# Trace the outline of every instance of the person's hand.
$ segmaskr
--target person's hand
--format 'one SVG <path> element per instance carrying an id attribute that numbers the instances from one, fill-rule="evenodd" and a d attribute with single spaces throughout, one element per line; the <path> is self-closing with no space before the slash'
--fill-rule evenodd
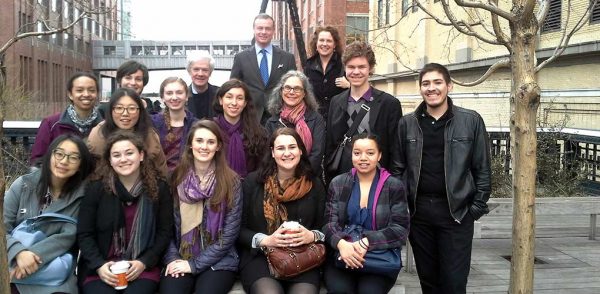
<path id="1" fill-rule="evenodd" d="M 20 268 L 20 277 L 16 277 L 19 279 L 24 278 L 36 272 L 39 268 L 39 266 L 42 262 L 41 258 L 37 255 L 31 251 L 27 250 L 23 250 L 16 255 L 16 259 L 17 267 Z"/>
<path id="2" fill-rule="evenodd" d="M 355 251 L 360 254 L 360 256 L 364 258 L 368 250 L 369 243 L 367 238 L 365 237 L 363 237 L 360 241 L 356 241 L 351 243 L 352 244 Z M 362 245 L 361 243 L 362 241 Z"/>
<path id="3" fill-rule="evenodd" d="M 138 278 L 140 274 L 144 271 L 146 267 L 141 261 L 137 260 L 131 260 L 130 262 L 129 260 L 130 266 L 126 274 L 126 278 L 128 281 L 132 281 Z"/>
<path id="4" fill-rule="evenodd" d="M 287 245 L 290 247 L 296 247 L 305 244 L 309 244 L 314 242 L 314 233 L 303 226 L 301 224 L 298 228 L 294 229 L 286 229 L 285 233 L 283 238 L 287 240 Z"/>
<path id="5" fill-rule="evenodd" d="M 26 277 L 27 277 L 27 275 L 24 270 L 20 268 L 17 266 L 15 266 L 9 273 L 9 279 L 14 279 L 12 278 L 18 279 L 22 279 Z"/>
<path id="6" fill-rule="evenodd" d="M 344 261 L 346 267 L 354 269 L 358 268 L 362 268 L 364 263 L 364 254 L 361 254 L 355 250 L 353 243 L 347 241 L 342 239 L 337 243 L 337 248 L 340 253 L 340 257 L 337 259 Z"/>
<path id="7" fill-rule="evenodd" d="M 290 243 L 289 244 L 290 239 L 285 236 L 286 235 L 285 233 L 290 229 L 283 228 L 281 225 L 277 230 L 270 235 L 264 238 L 259 245 L 262 247 L 268 246 L 269 247 L 287 247 Z"/>
<path id="8" fill-rule="evenodd" d="M 345 89 L 350 87 L 350 83 L 349 82 L 344 75 L 335 79 L 335 85 L 340 88 L 344 88 Z"/>
<path id="9" fill-rule="evenodd" d="M 112 287 L 115 287 L 117 283 L 117 276 L 113 274 L 110 270 L 110 266 L 114 264 L 114 262 L 113 261 L 109 261 L 104 264 L 99 268 L 96 271 L 98 275 L 101 280 L 102 281 Z"/>
<path id="10" fill-rule="evenodd" d="M 165 272 L 165 276 L 170 275 L 174 278 L 182 277 L 187 273 L 191 273 L 191 269 L 188 261 L 180 259 L 172 261 L 168 264 L 166 269 Z"/>

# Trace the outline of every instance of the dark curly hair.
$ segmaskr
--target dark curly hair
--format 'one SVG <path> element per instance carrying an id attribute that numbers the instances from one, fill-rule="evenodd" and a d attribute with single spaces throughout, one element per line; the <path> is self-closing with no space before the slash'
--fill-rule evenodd
<path id="1" fill-rule="evenodd" d="M 283 128 L 276 129 L 271 136 L 269 142 L 270 150 L 274 150 L 274 141 L 280 136 L 285 135 L 292 136 L 295 140 L 301 152 L 300 160 L 297 167 L 296 167 L 294 176 L 297 177 L 306 176 L 306 178 L 311 179 L 312 177 L 312 170 L 305 145 L 299 135 L 294 129 L 285 127 Z M 272 156 L 271 152 L 266 152 L 261 165 L 258 171 L 258 178 L 259 182 L 264 183 L 267 178 L 277 173 L 278 168 L 274 158 Z"/>
<path id="2" fill-rule="evenodd" d="M 97 171 L 97 177 L 102 179 L 102 180 L 108 192 L 113 190 L 110 186 L 111 177 L 118 177 L 118 176 L 110 164 L 110 158 L 112 146 L 116 143 L 122 141 L 128 141 L 132 143 L 139 152 L 143 152 L 147 157 L 147 153 L 144 147 L 144 141 L 140 136 L 130 132 L 118 130 L 111 134 L 106 141 L 106 147 L 99 163 L 99 167 Z M 158 201 L 158 181 L 162 179 L 161 175 L 152 160 L 144 160 L 140 162 L 140 173 L 142 181 L 142 185 L 152 201 Z"/>

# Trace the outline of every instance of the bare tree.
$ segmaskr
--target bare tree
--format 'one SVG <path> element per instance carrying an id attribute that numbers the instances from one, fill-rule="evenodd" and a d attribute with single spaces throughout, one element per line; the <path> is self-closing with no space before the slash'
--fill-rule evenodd
<path id="1" fill-rule="evenodd" d="M 81 12 L 76 17 L 70 18 L 66 14 L 64 10 L 59 12 L 52 18 L 47 16 L 40 8 L 47 8 L 42 6 L 34 1 L 27 1 L 27 5 L 31 5 L 31 10 L 34 17 L 34 22 L 24 24 L 6 41 L 2 40 L 0 44 L 0 138 L 4 137 L 3 123 L 6 116 L 5 112 L 7 108 L 8 98 L 4 93 L 8 92 L 6 64 L 6 53 L 13 45 L 22 40 L 33 37 L 52 35 L 70 31 L 77 23 L 94 15 L 112 13 L 116 9 L 116 5 L 108 5 L 104 7 L 94 7 L 92 0 L 75 0 L 70 3 Z M 10 293 L 10 282 L 8 274 L 7 253 L 6 242 L 2 241 L 0 245 L 0 273 L 0 293 Z M 3 215 L 4 192 L 6 188 L 6 183 L 3 154 L 0 150 L 0 215 Z M 3 223 L 0 227 L 0 236 L 5 236 L 6 232 Z M 70 19 L 66 23 L 64 19 Z M 0 139 L 0 148 L 2 143 Z"/>
<path id="2" fill-rule="evenodd" d="M 508 52 L 508 57 L 500 59 L 488 68 L 480 78 L 470 82 L 453 80 L 454 83 L 464 86 L 474 86 L 483 82 L 499 69 L 509 68 L 512 76 L 510 106 L 511 157 L 513 170 L 513 205 L 512 252 L 509 293 L 532 293 L 535 237 L 536 155 L 537 146 L 536 117 L 540 101 L 541 90 L 537 80 L 538 73 L 546 66 L 557 59 L 566 49 L 572 36 L 588 22 L 591 11 L 599 0 L 593 0 L 585 4 L 586 10 L 573 22 L 573 8 L 571 0 L 567 0 L 567 10 L 562 12 L 567 18 L 560 31 L 561 36 L 551 56 L 539 64 L 536 57 L 537 37 L 544 23 L 550 7 L 550 0 L 513 0 L 509 1 L 489 0 L 435 0 L 414 0 L 411 7 L 402 7 L 402 16 L 407 9 L 417 8 L 424 14 L 421 21 L 432 20 L 450 30 L 448 43 L 459 34 L 474 37 L 478 42 L 504 47 Z M 382 26 L 372 33 L 383 47 L 394 54 L 403 65 L 401 55 L 396 53 L 398 48 L 390 48 L 389 29 L 400 23 L 401 17 L 397 23 Z"/>

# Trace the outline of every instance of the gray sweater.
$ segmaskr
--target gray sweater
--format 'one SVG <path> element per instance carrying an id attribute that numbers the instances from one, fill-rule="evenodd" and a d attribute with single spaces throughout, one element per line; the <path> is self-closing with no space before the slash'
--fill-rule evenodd
<path id="1" fill-rule="evenodd" d="M 16 262 L 15 257 L 20 252 L 24 250 L 32 251 L 43 260 L 41 266 L 68 251 L 72 248 L 76 240 L 76 225 L 64 223 L 57 223 L 45 225 L 41 228 L 48 237 L 28 248 L 24 247 L 21 243 L 10 236 L 10 232 L 25 219 L 39 215 L 39 201 L 36 195 L 37 184 L 42 173 L 39 169 L 18 178 L 11 186 L 5 195 L 4 203 L 3 220 L 7 234 L 6 238 L 9 264 L 12 268 Z M 44 212 L 54 212 L 77 218 L 81 200 L 84 195 L 85 182 L 69 195 L 63 195 L 48 206 Z M 23 294 L 32 293 L 52 293 L 56 292 L 77 293 L 76 276 L 72 275 L 67 281 L 60 286 L 54 287 L 16 284 L 19 292 Z"/>

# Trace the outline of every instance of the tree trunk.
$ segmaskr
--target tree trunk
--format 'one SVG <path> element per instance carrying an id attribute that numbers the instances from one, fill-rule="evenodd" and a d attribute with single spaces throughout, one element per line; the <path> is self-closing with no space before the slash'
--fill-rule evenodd
<path id="1" fill-rule="evenodd" d="M 5 180 L 4 165 L 2 140 L 4 136 L 3 124 L 5 115 L 5 109 L 3 100 L 5 96 L 3 95 L 6 84 L 6 79 L 4 63 L 2 61 L 2 56 L 0 56 L 0 103 L 1 107 L 0 112 L 0 215 L 3 219 L 3 214 L 4 194 L 6 182 Z M 8 273 L 8 266 L 6 241 L 6 237 L 1 237 L 6 235 L 4 223 L 3 221 L 0 225 L 0 237 L 2 239 L 0 242 L 0 293 L 10 293 L 10 283 Z"/>
<path id="2" fill-rule="evenodd" d="M 535 68 L 536 62 L 535 58 L 537 23 L 534 17 L 526 16 L 519 21 L 511 24 L 511 41 L 513 50 L 511 56 L 512 78 L 511 101 L 514 111 L 511 115 L 512 152 L 513 176 L 513 203 L 512 252 L 509 293 L 533 293 L 533 271 L 535 247 L 535 207 L 536 185 L 536 151 L 537 145 L 536 122 L 536 116 L 540 100 L 540 89 L 537 83 Z"/>

